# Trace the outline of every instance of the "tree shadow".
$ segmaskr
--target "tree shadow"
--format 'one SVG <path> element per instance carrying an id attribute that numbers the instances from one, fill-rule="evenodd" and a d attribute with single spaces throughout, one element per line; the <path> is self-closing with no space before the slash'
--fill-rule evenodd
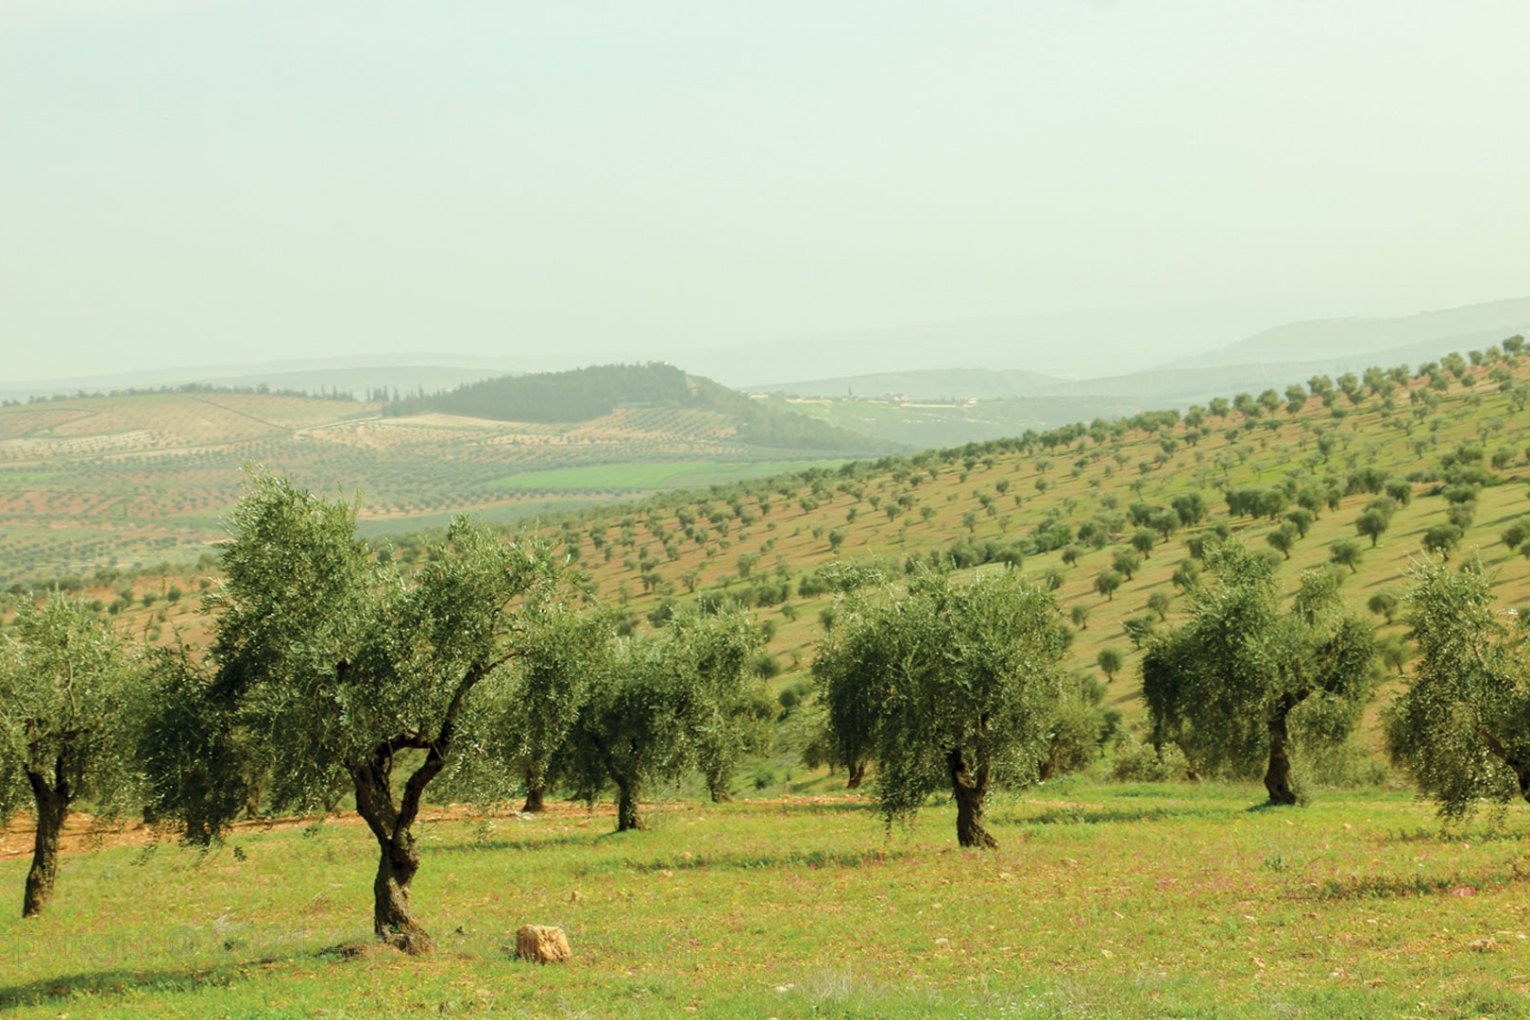
<path id="1" fill-rule="evenodd" d="M 1345 879 L 1329 879 L 1316 886 L 1296 892 L 1291 898 L 1307 900 L 1392 899 L 1449 895 L 1465 898 L 1507 887 L 1530 884 L 1530 873 L 1511 867 L 1469 874 L 1455 873 L 1438 876 L 1413 875 L 1401 876 L 1357 876 Z"/>
<path id="2" fill-rule="evenodd" d="M 574 846 L 597 845 L 606 834 L 585 834 L 581 833 L 537 838 L 491 838 L 459 843 L 449 843 L 430 847 L 427 852 L 431 855 L 501 851 L 525 851 L 548 850 Z"/>
<path id="3" fill-rule="evenodd" d="M 21 984 L 0 986 L 0 1012 L 53 1002 L 68 1002 L 78 995 L 107 996 L 149 986 L 158 991 L 190 991 L 210 987 L 223 987 L 246 979 L 246 969 L 281 962 L 279 957 L 260 957 L 208 967 L 180 969 L 133 969 L 121 968 L 44 978 Z"/>
<path id="4" fill-rule="evenodd" d="M 696 870 L 759 870 L 783 868 L 802 868 L 813 870 L 824 868 L 854 868 L 879 865 L 914 856 L 913 852 L 879 849 L 838 851 L 816 850 L 755 854 L 743 853 L 700 854 L 663 857 L 642 861 L 630 858 L 591 866 L 588 870 L 623 870 L 649 874 L 671 871 Z"/>
<path id="5" fill-rule="evenodd" d="M 1176 821 L 1195 818 L 1228 818 L 1234 814 L 1234 809 L 1187 805 L 1182 807 L 1105 808 L 1053 808 L 1039 814 L 1010 816 L 1003 821 L 1017 825 L 1057 825 Z"/>

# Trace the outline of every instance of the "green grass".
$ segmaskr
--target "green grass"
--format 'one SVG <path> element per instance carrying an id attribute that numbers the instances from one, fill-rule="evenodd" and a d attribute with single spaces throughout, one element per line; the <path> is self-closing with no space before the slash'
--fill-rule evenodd
<path id="1" fill-rule="evenodd" d="M 101 850 L 65 858 L 57 899 L 41 920 L 0 920 L 5 967 L 0 1010 L 6 1017 L 242 1017 L 427 1015 L 632 1017 L 687 1014 L 720 1017 L 1020 1017 L 1089 1016 L 1299 1017 L 1530 1015 L 1530 813 L 1512 810 L 1498 828 L 1442 833 L 1428 808 L 1392 791 L 1329 794 L 1309 809 L 1250 810 L 1260 791 L 1241 785 L 1098 785 L 1064 780 L 990 807 L 998 852 L 958 851 L 950 808 L 937 803 L 889 834 L 867 803 L 839 796 L 717 805 L 674 801 L 653 812 L 651 831 L 613 836 L 610 815 L 566 810 L 531 822 L 509 817 L 428 824 L 414 902 L 440 948 L 422 961 L 375 949 L 348 960 L 334 947 L 367 942 L 373 849 L 364 828 L 343 820 L 305 831 L 244 832 L 208 856 L 171 846 Z M 556 923 L 567 928 L 577 956 L 570 965 L 542 968 L 514 962 L 504 949 L 521 923 Z M 19 893 L 26 863 L 16 856 L 0 864 L 0 887 Z"/>
<path id="2" fill-rule="evenodd" d="M 701 487 L 773 475 L 799 472 L 812 467 L 837 467 L 840 461 L 698 462 L 637 462 L 515 473 L 499 479 L 490 487 L 502 490 L 620 490 L 630 492 L 664 490 L 686 487 Z"/>

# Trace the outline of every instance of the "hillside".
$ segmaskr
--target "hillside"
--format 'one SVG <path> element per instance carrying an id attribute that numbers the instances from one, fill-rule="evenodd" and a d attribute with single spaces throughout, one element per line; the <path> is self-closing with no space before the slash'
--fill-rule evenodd
<path id="1" fill-rule="evenodd" d="M 649 403 L 609 402 L 572 421 L 519 421 L 434 412 L 383 414 L 381 404 L 201 387 L 110 396 L 46 400 L 0 407 L 0 583 L 197 558 L 221 536 L 220 521 L 237 498 L 246 463 L 273 464 L 315 491 L 357 493 L 366 527 L 373 533 L 435 526 L 463 510 L 501 521 L 678 487 L 717 484 L 894 448 L 761 406 L 671 369 L 693 400 Z"/>
<path id="2" fill-rule="evenodd" d="M 562 372 L 503 377 L 465 385 L 448 392 L 390 403 L 383 409 L 388 416 L 436 412 L 494 420 L 548 423 L 568 423 L 601 417 L 621 407 L 697 410 L 723 415 L 732 421 L 740 441 L 761 446 L 855 456 L 887 452 L 895 445 L 877 440 L 760 403 L 705 378 L 689 375 L 669 364 L 651 363 L 644 365 L 600 365 Z"/>
<path id="3" fill-rule="evenodd" d="M 1344 596 L 1363 613 L 1375 595 L 1401 593 L 1429 530 L 1455 517 L 1465 523 L 1452 561 L 1480 555 L 1506 607 L 1530 605 L 1530 558 L 1501 537 L 1522 515 L 1529 516 L 1530 455 L 1517 428 L 1530 408 L 1530 358 L 1515 344 L 1428 364 L 1415 376 L 1377 372 L 1264 394 L 1217 401 L 1186 413 L 1154 413 L 877 461 L 863 461 L 658 495 L 645 501 L 566 512 L 550 529 L 605 599 L 624 607 L 634 627 L 663 621 L 669 601 L 735 599 L 750 605 L 775 629 L 771 649 L 782 670 L 777 690 L 804 691 L 813 647 L 835 595 L 823 568 L 842 561 L 881 565 L 895 577 L 912 563 L 935 558 L 968 569 L 1010 561 L 1049 585 L 1077 630 L 1069 659 L 1076 670 L 1096 676 L 1098 652 L 1109 647 L 1126 653 L 1127 667 L 1109 686 L 1109 700 L 1132 720 L 1140 715 L 1131 633 L 1180 619 L 1184 573 L 1194 542 L 1218 528 L 1276 556 L 1269 536 L 1295 527 L 1288 515 L 1310 507 L 1305 536 L 1292 537 L 1279 574 L 1293 590 L 1301 570 L 1329 562 L 1338 543 L 1358 542 L 1358 560 L 1345 570 Z M 155 613 L 162 625 L 196 624 L 190 606 L 164 603 L 164 591 L 199 583 L 190 576 L 141 578 L 128 584 L 88 582 L 104 601 L 119 600 L 128 613 Z M 1388 526 L 1373 547 L 1355 528 L 1363 509 L 1385 492 L 1394 504 Z M 777 776 L 796 763 L 807 724 L 789 713 L 780 730 Z M 1097 579 L 1145 537 L 1144 553 L 1117 591 L 1101 595 Z M 1375 616 L 1383 641 L 1404 657 L 1402 621 Z M 422 550 L 415 536 L 380 540 L 407 562 Z"/>
<path id="4" fill-rule="evenodd" d="M 1126 623 L 1149 617 L 1159 626 L 1176 621 L 1183 594 L 1173 581 L 1196 539 L 1221 526 L 1257 549 L 1272 549 L 1267 540 L 1302 504 L 1316 507 L 1307 535 L 1293 541 L 1280 573 L 1293 590 L 1300 570 L 1329 562 L 1336 543 L 1358 540 L 1361 554 L 1343 583 L 1346 596 L 1362 612 L 1377 593 L 1400 593 L 1429 528 L 1448 521 L 1447 484 L 1469 475 L 1482 483 L 1454 557 L 1481 556 L 1507 606 L 1530 602 L 1530 560 L 1499 540 L 1507 526 L 1530 509 L 1525 493 L 1530 461 L 1513 423 L 1524 420 L 1530 396 L 1530 357 L 1489 348 L 1476 359 L 1450 358 L 1413 377 L 1372 373 L 1370 384 L 1345 377 L 1316 396 L 1305 386 L 1299 401 L 1269 393 L 1274 409 L 1247 395 L 1205 407 L 1074 427 L 784 478 L 764 479 L 701 493 L 675 493 L 630 508 L 574 514 L 558 532 L 607 597 L 626 605 L 638 622 L 669 598 L 738 598 L 776 625 L 774 649 L 786 670 L 785 687 L 804 682 L 821 614 L 834 600 L 817 571 L 837 561 L 881 562 L 895 575 L 916 559 L 938 556 L 968 568 L 986 561 L 1010 561 L 1054 586 L 1061 608 L 1079 625 L 1071 655 L 1075 668 L 1093 674 L 1100 649 L 1133 650 Z M 1144 529 L 1153 539 L 1129 579 L 1109 598 L 1096 591 L 1096 580 Z M 1397 492 L 1390 524 L 1373 549 L 1356 531 L 1355 520 L 1388 484 Z M 1232 512 L 1227 493 L 1270 491 L 1274 516 Z M 1136 715 L 1137 687 L 1131 664 L 1112 686 L 1111 700 Z M 1191 523 L 1159 524 L 1176 500 L 1198 500 L 1205 516 Z M 1402 626 L 1376 617 L 1388 642 L 1401 638 Z M 1148 603 L 1167 596 L 1162 616 Z"/>

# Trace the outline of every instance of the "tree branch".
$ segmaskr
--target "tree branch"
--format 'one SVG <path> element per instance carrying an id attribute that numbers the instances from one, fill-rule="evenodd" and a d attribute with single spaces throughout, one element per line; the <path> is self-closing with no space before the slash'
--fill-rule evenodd
<path id="1" fill-rule="evenodd" d="M 407 829 L 417 817 L 424 789 L 442 770 L 455 735 L 457 719 L 467 696 L 474 686 L 493 669 L 508 659 L 508 655 L 492 663 L 477 663 L 470 667 L 462 678 L 444 715 L 441 727 L 435 739 L 428 743 L 426 759 L 407 781 L 395 823 L 395 831 Z"/>

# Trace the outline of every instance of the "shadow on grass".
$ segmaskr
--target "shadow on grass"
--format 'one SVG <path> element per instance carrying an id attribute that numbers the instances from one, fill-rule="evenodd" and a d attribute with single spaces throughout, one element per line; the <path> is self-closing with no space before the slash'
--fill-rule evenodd
<path id="1" fill-rule="evenodd" d="M 466 853 L 502 851 L 532 851 L 546 849 L 555 849 L 573 846 L 592 846 L 598 843 L 605 833 L 582 833 L 536 838 L 495 838 L 481 839 L 458 843 L 445 843 L 427 848 L 428 854 Z"/>
<path id="2" fill-rule="evenodd" d="M 1085 825 L 1139 822 L 1179 821 L 1189 819 L 1227 819 L 1237 814 L 1237 809 L 1187 805 L 1182 807 L 1122 808 L 1075 808 L 1063 807 L 1050 809 L 1039 814 L 1007 816 L 1003 823 L 1017 825 Z"/>
<path id="3" fill-rule="evenodd" d="M 178 970 L 170 969 L 114 969 L 47 978 L 23 984 L 0 986 L 0 1012 L 53 1002 L 67 1002 L 77 995 L 104 996 L 145 988 L 168 992 L 191 991 L 209 987 L 224 987 L 246 979 L 245 969 L 278 962 L 278 958 L 261 958 L 223 964 L 213 967 Z"/>
<path id="4" fill-rule="evenodd" d="M 1471 874 L 1456 873 L 1442 876 L 1357 876 L 1347 879 L 1330 879 L 1312 888 L 1296 892 L 1293 898 L 1326 901 L 1356 899 L 1394 899 L 1439 896 L 1471 897 L 1486 891 L 1530 884 L 1530 874 L 1512 867 Z"/>
<path id="5" fill-rule="evenodd" d="M 629 858 L 619 861 L 597 863 L 581 870 L 582 875 L 593 872 L 632 871 L 640 873 L 656 873 L 667 871 L 721 869 L 728 870 L 755 870 L 798 867 L 809 869 L 874 866 L 914 856 L 911 852 L 868 849 L 845 851 L 790 851 L 766 854 L 731 853 L 665 857 L 642 861 Z"/>

